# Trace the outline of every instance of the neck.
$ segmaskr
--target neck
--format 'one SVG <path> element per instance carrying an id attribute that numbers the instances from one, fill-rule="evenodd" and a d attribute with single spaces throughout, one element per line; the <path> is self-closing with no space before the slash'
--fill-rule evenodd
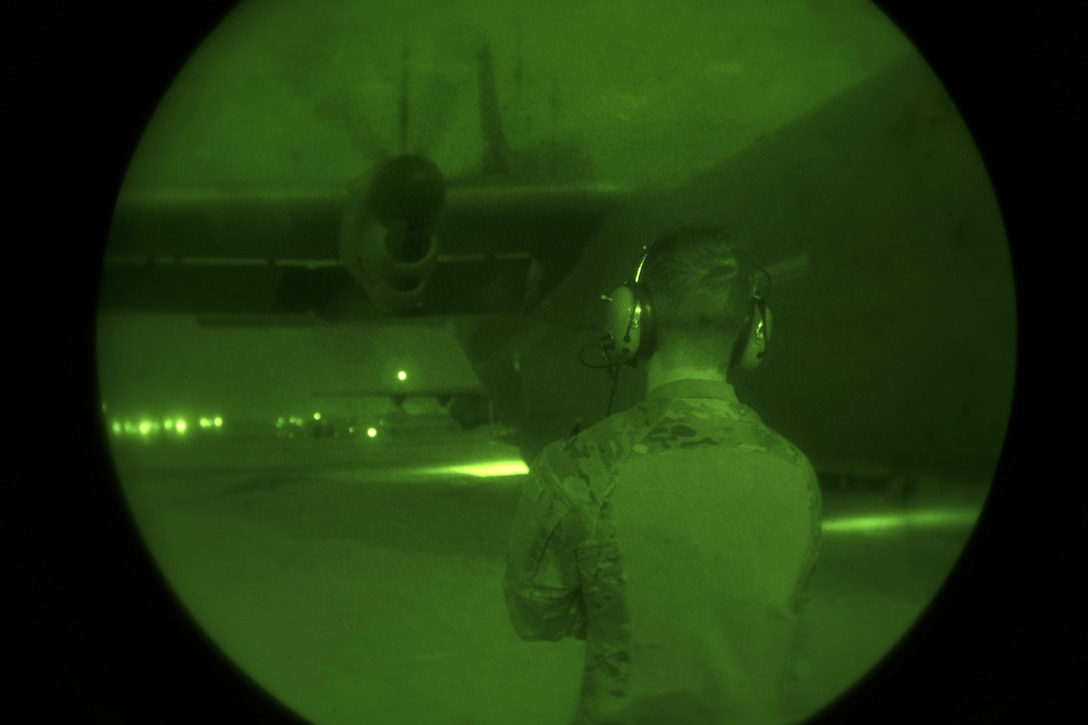
<path id="1" fill-rule="evenodd" d="M 728 382 L 726 374 L 716 367 L 709 367 L 674 364 L 652 357 L 647 363 L 647 393 L 665 384 L 680 380 L 709 380 L 719 382 Z"/>

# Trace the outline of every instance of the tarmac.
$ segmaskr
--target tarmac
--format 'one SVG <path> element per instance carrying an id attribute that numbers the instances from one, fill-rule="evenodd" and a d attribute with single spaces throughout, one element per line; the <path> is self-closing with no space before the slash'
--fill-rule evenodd
<path id="1" fill-rule="evenodd" d="M 445 466 L 516 457 L 516 449 L 464 433 L 458 438 L 375 443 L 366 439 L 214 441 L 167 445 L 127 443 L 114 448 L 120 481 L 133 516 L 163 574 L 195 620 L 230 659 L 275 698 L 308 721 L 324 725 L 373 721 L 427 725 L 561 725 L 569 720 L 577 697 L 584 644 L 576 640 L 523 643 L 509 626 L 502 595 L 506 527 L 514 511 L 521 477 L 450 472 Z M 894 647 L 932 600 L 965 545 L 988 483 L 915 475 L 910 485 L 853 491 L 839 475 L 824 490 L 824 532 L 820 558 L 802 620 L 801 701 L 794 722 L 816 712 L 847 691 Z"/>

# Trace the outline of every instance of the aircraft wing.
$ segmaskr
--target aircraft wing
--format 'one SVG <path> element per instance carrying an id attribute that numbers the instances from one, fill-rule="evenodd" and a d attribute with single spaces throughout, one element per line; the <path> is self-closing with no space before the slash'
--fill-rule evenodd
<path id="1" fill-rule="evenodd" d="M 100 306 L 105 311 L 148 312 L 229 316 L 307 316 L 322 320 L 363 319 L 387 314 L 370 301 L 364 287 L 346 268 L 342 229 L 350 201 L 331 194 L 162 192 L 123 195 L 118 201 L 103 263 Z M 437 259 L 413 315 L 518 311 L 548 290 L 570 270 L 609 212 L 623 202 L 627 195 L 614 185 L 452 185 L 433 233 Z"/>

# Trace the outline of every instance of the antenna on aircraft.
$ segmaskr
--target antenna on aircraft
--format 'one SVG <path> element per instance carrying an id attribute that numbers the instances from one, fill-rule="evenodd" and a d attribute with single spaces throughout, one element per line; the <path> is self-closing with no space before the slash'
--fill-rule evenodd
<path id="1" fill-rule="evenodd" d="M 400 153 L 405 156 L 408 152 L 407 138 L 408 122 L 408 67 L 409 49 L 406 37 L 403 43 L 402 60 L 402 75 L 400 113 Z"/>
<path id="2" fill-rule="evenodd" d="M 481 127 L 486 145 L 482 170 L 485 176 L 506 174 L 509 170 L 509 164 L 507 142 L 503 131 L 502 122 L 496 87 L 491 46 L 488 42 L 482 46 L 478 53 Z"/>

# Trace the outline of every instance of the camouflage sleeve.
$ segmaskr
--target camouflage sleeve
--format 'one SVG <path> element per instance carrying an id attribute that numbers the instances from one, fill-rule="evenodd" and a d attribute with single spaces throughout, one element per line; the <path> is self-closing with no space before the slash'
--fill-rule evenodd
<path id="1" fill-rule="evenodd" d="M 554 476 L 542 453 L 534 464 L 524 484 L 508 540 L 506 574 L 503 582 L 507 610 L 515 631 L 524 640 L 557 640 L 569 635 L 584 638 L 585 617 L 572 540 L 572 510 L 548 483 Z"/>

